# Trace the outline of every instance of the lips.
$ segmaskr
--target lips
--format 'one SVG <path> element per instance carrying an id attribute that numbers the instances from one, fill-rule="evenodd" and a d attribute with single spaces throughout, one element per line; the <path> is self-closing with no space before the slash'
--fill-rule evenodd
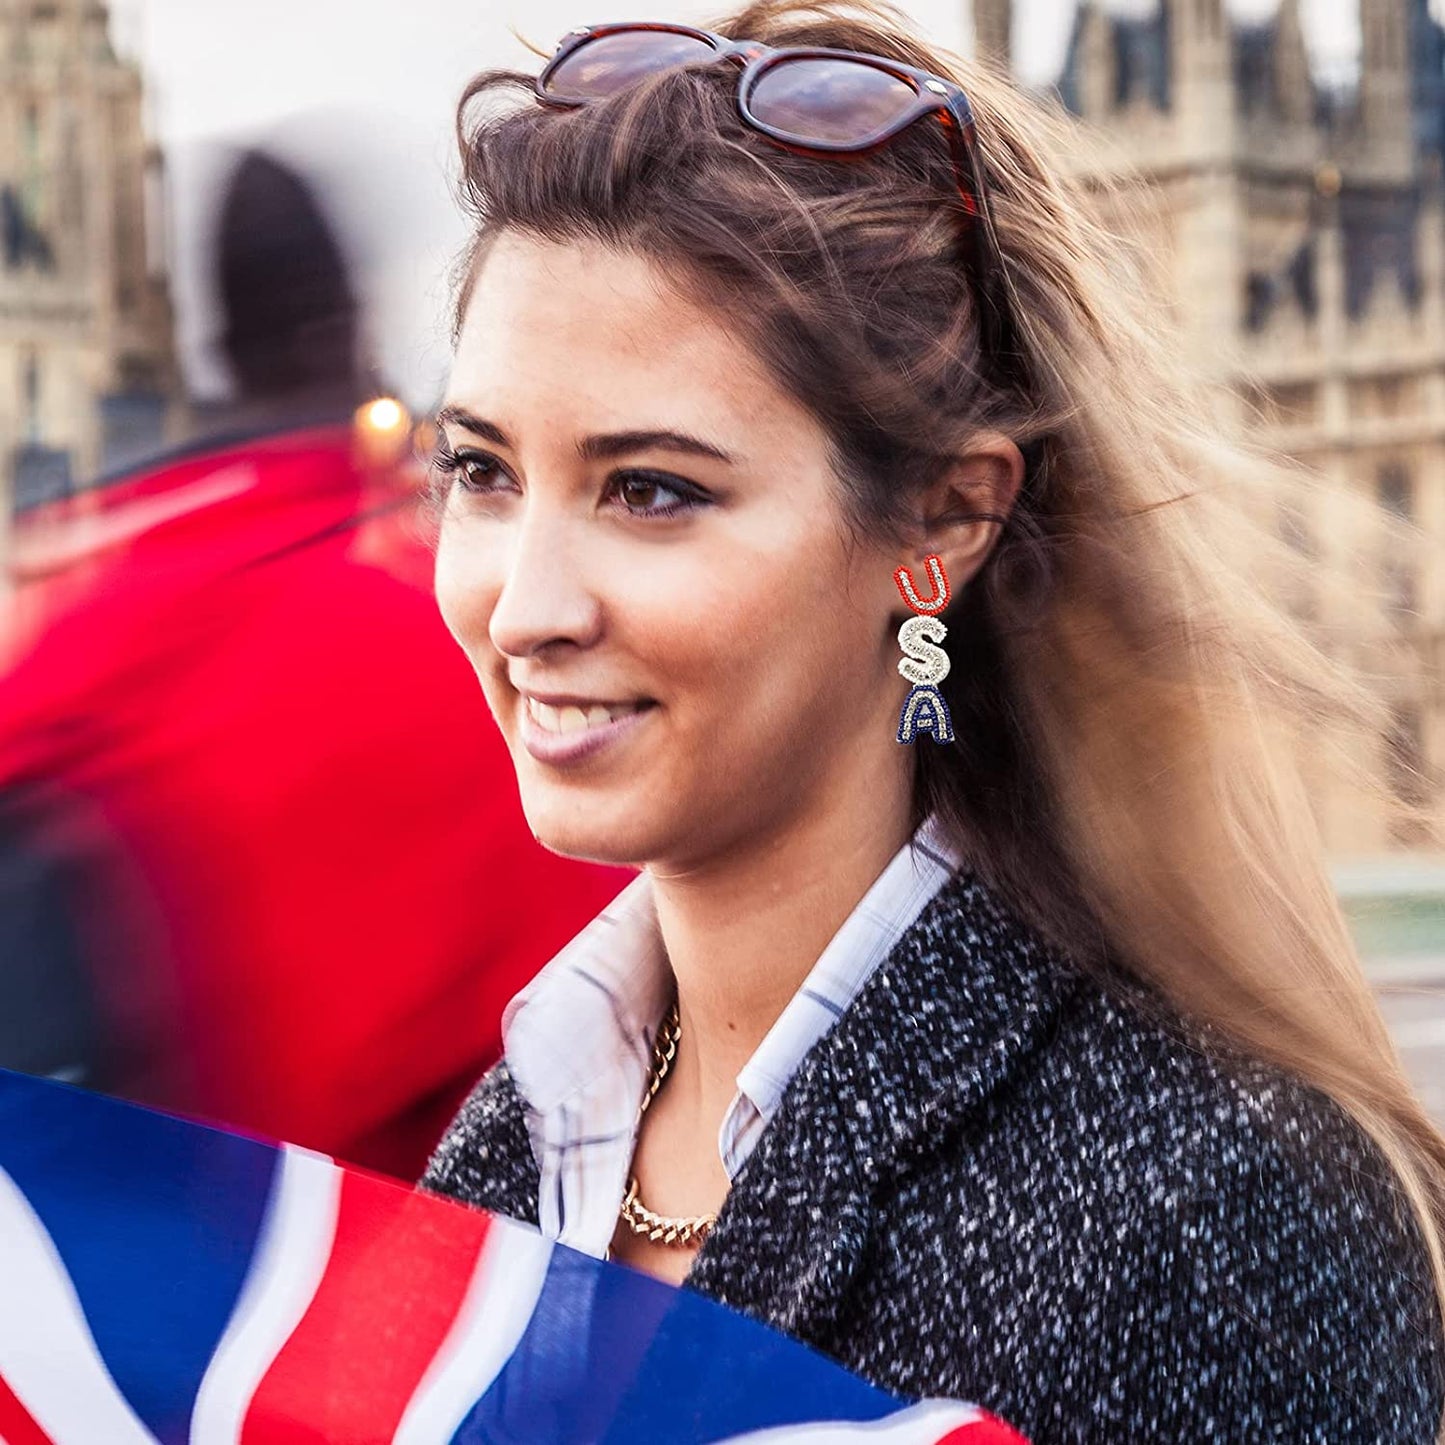
<path id="1" fill-rule="evenodd" d="M 582 698 L 555 697 L 550 704 L 527 694 L 521 694 L 519 742 L 535 761 L 551 767 L 563 768 L 593 766 L 593 760 L 612 752 L 638 731 L 649 726 L 648 720 L 658 709 L 654 700 L 619 702 L 588 701 Z"/>

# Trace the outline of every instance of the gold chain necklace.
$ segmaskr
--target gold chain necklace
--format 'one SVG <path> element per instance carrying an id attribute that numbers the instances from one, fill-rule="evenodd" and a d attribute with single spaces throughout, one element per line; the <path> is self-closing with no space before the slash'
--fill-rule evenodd
<path id="1" fill-rule="evenodd" d="M 637 1177 L 632 1175 L 620 1209 L 620 1217 L 633 1233 L 644 1236 L 653 1242 L 671 1246 L 687 1247 L 704 1242 L 716 1222 L 716 1214 L 687 1217 L 664 1216 L 648 1209 L 640 1200 Z M 670 1070 L 675 1057 L 681 1034 L 678 1006 L 675 1000 L 660 1026 L 654 1046 L 647 1087 L 638 1112 L 638 1124 Z"/>

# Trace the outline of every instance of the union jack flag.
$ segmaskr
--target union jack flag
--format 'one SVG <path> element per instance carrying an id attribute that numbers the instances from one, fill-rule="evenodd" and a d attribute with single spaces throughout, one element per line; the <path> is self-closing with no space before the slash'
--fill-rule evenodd
<path id="1" fill-rule="evenodd" d="M 906 1406 L 801 1345 L 694 1294 L 552 1244 L 528 1227 L 416 1192 L 309 1151 L 240 1137 L 38 1079 L 0 1072 L 0 1445 L 502 1445 L 506 1442 L 813 1442 L 834 1445 L 1022 1445 L 1020 1437 L 974 1407 L 941 1401 Z"/>

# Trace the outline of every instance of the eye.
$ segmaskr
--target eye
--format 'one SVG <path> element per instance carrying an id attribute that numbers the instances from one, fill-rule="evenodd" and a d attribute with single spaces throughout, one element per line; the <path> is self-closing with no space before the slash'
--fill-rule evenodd
<path id="1" fill-rule="evenodd" d="M 613 491 L 630 513 L 638 517 L 665 518 L 696 509 L 707 504 L 710 499 L 702 490 L 683 480 L 665 473 L 634 471 L 619 474 L 613 481 Z"/>
<path id="2" fill-rule="evenodd" d="M 500 460 L 491 454 L 471 448 L 453 450 L 444 439 L 438 442 L 431 464 L 440 476 L 452 482 L 462 490 L 473 493 L 488 493 L 498 490 L 499 479 L 507 476 Z"/>

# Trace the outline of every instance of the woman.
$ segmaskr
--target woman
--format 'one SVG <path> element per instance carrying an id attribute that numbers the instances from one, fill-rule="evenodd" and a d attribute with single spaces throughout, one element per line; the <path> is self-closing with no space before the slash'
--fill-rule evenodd
<path id="1" fill-rule="evenodd" d="M 1445 1401 L 1439 1304 L 1444 1146 L 1404 1083 L 1332 896 L 1292 757 L 1304 727 L 1356 702 L 1347 682 L 1259 597 L 1237 483 L 1275 474 L 1226 442 L 1141 311 L 1117 242 L 1097 229 L 1049 165 L 1051 122 L 1003 81 L 931 52 L 885 13 L 762 0 L 706 34 L 633 26 L 572 33 L 539 78 L 483 74 L 462 102 L 462 151 L 476 219 L 436 468 L 443 492 L 437 597 L 510 746 L 530 827 L 554 851 L 639 866 L 642 874 L 508 1009 L 503 1063 L 484 1079 L 439 1149 L 424 1184 L 707 1293 L 806 1340 L 899 1394 L 969 1397 L 1039 1441 L 1429 1441 Z M 899 623 L 932 603 L 930 556 L 947 581 L 945 701 L 955 738 L 900 745 Z M 862 59 L 780 57 L 766 46 L 860 51 Z M 925 607 L 904 605 L 899 567 Z"/>

